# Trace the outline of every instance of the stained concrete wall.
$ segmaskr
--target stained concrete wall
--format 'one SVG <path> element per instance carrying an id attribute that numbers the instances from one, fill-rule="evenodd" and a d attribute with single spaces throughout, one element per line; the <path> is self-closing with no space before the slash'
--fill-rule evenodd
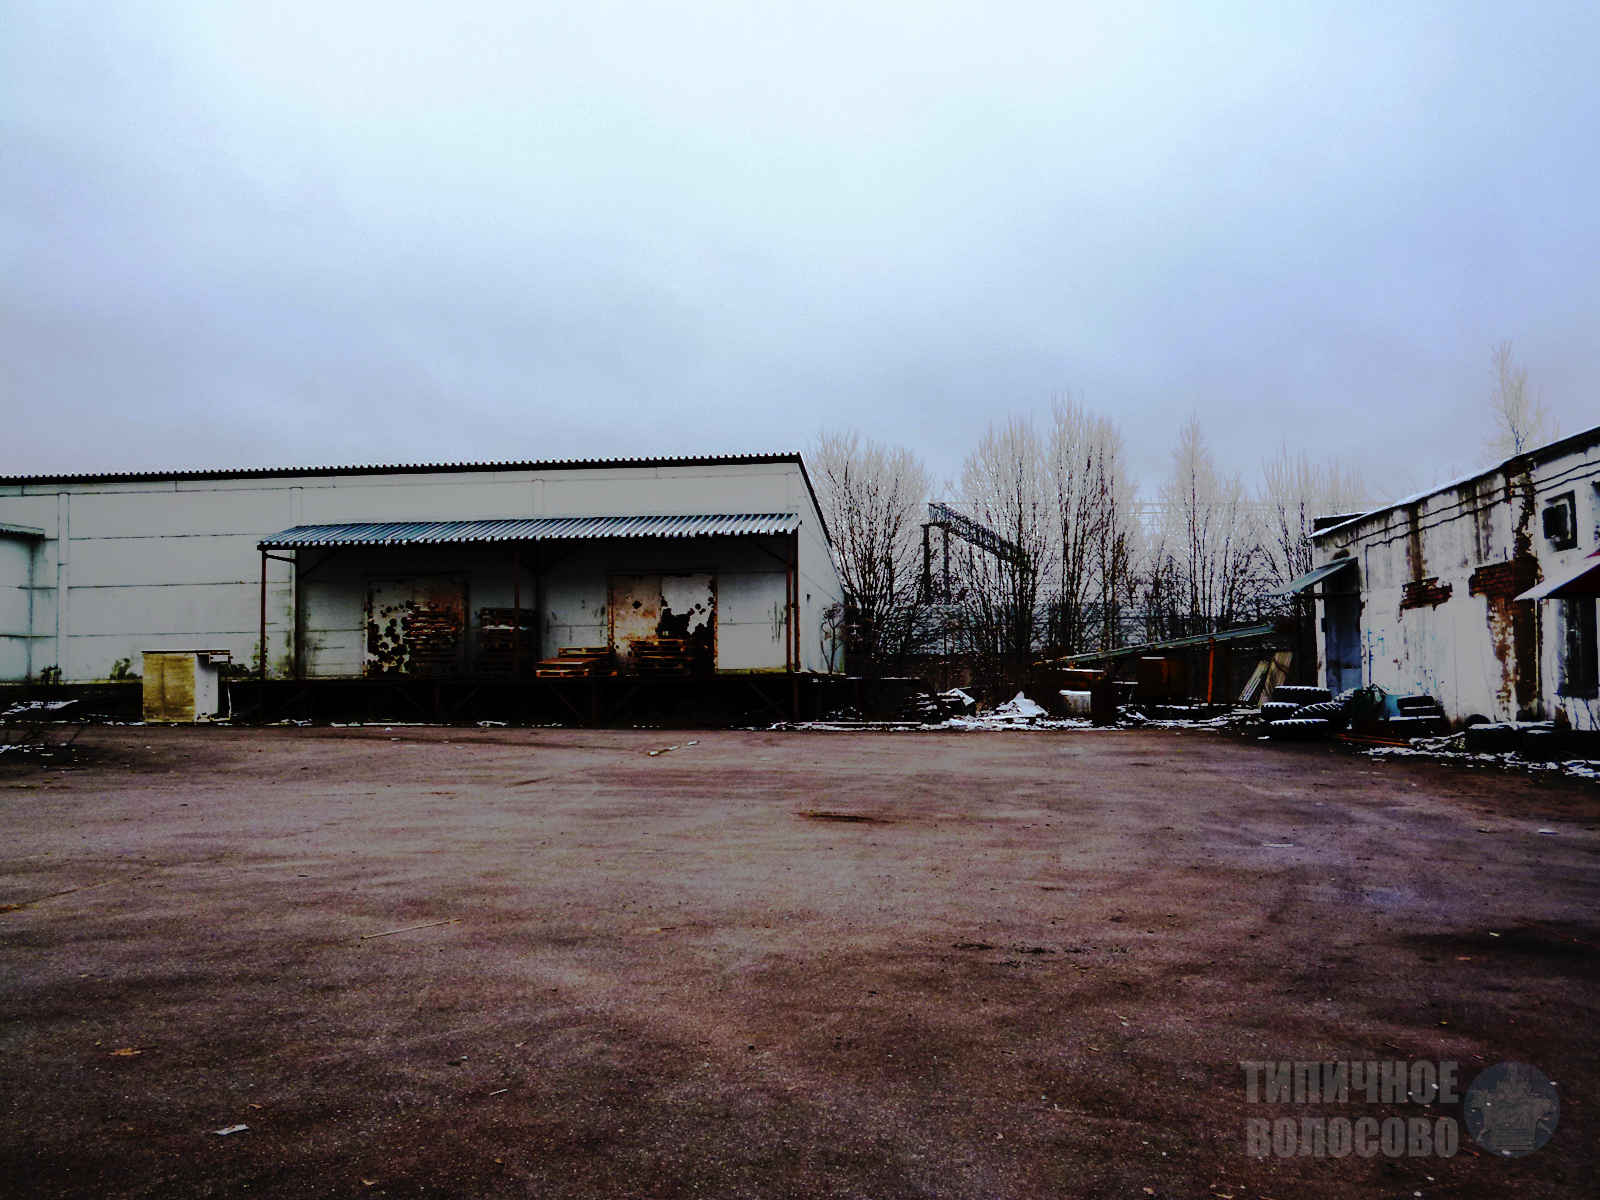
<path id="1" fill-rule="evenodd" d="M 566 647 L 606 645 L 609 637 L 609 588 L 612 575 L 709 572 L 717 579 L 716 665 L 719 670 L 780 670 L 786 661 L 783 636 L 784 566 L 746 539 L 721 537 L 688 539 L 603 539 L 578 543 L 547 572 L 535 571 L 535 560 L 525 555 L 521 565 L 521 605 L 531 611 L 543 598 L 541 626 L 522 651 L 528 663 Z M 310 677 L 342 677 L 362 674 L 368 586 L 372 579 L 439 577 L 465 580 L 472 624 L 480 608 L 513 606 L 513 566 L 510 557 L 489 546 L 442 545 L 421 547 L 355 547 L 338 552 L 307 576 L 302 593 L 304 671 Z M 308 567 L 330 553 L 324 549 L 301 551 Z M 758 539 L 781 555 L 783 538 Z M 465 649 L 469 659 L 478 651 L 475 637 Z"/>
<path id="2" fill-rule="evenodd" d="M 1562 440 L 1486 472 L 1319 533 L 1313 539 L 1317 565 L 1352 556 L 1361 602 L 1360 625 L 1364 681 L 1395 694 L 1431 694 L 1455 722 L 1477 715 L 1495 720 L 1550 719 L 1561 713 L 1576 729 L 1600 729 L 1600 703 L 1590 697 L 1563 694 L 1565 640 L 1562 604 L 1557 601 L 1513 601 L 1516 594 L 1567 571 L 1600 546 L 1600 428 Z M 1577 509 L 1577 546 L 1560 550 L 1543 534 L 1543 512 L 1556 498 L 1572 493 Z M 1320 675 L 1326 680 L 1325 648 Z"/>
<path id="3" fill-rule="evenodd" d="M 713 461 L 693 464 L 541 465 L 392 472 L 247 473 L 211 478 L 144 477 L 0 479 L 0 524 L 31 526 L 45 532 L 30 561 L 33 581 L 27 629 L 0 631 L 30 635 L 31 669 L 8 648 L 0 678 L 15 679 L 58 663 L 67 681 L 103 680 L 117 660 L 172 645 L 230 648 L 237 662 L 250 663 L 258 651 L 259 540 L 295 525 L 367 521 L 424 521 L 484 518 L 798 512 L 801 650 L 806 669 L 826 669 L 819 638 L 821 612 L 843 595 L 819 515 L 799 461 Z M 763 638 L 770 608 L 783 605 L 782 566 L 751 549 L 708 551 L 689 541 L 674 541 L 657 555 L 595 551 L 587 604 L 605 591 L 605 573 L 622 562 L 710 564 L 727 573 L 727 669 L 781 669 L 785 660 L 781 635 L 774 656 Z M 288 670 L 292 640 L 292 567 L 269 561 L 267 663 L 273 676 Z M 310 630 L 322 672 L 349 668 L 354 652 L 337 637 L 344 616 L 311 614 L 328 628 Z M 484 565 L 482 578 L 491 596 L 499 566 Z"/>

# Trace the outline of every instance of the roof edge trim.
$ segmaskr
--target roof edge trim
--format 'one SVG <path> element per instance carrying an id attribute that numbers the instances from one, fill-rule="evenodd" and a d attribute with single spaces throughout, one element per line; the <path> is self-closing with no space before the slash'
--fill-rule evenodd
<path id="1" fill-rule="evenodd" d="M 1514 456 L 1474 473 L 1462 476 L 1447 483 L 1407 497 L 1393 503 L 1375 508 L 1340 524 L 1310 533 L 1310 540 L 1317 541 L 1364 521 L 1443 494 L 1471 482 L 1488 478 L 1505 472 L 1508 466 L 1521 460 L 1532 466 L 1553 460 L 1571 452 L 1600 445 L 1600 426 L 1595 426 Z"/>
<path id="2" fill-rule="evenodd" d="M 788 463 L 804 466 L 799 452 L 757 454 L 639 458 L 529 460 L 477 462 L 386 464 L 267 468 L 0 476 L 0 486 L 20 486 L 57 483 L 78 484 L 134 482 L 186 482 L 212 480 L 378 475 L 449 474 L 532 470 L 547 471 L 714 466 L 761 465 Z"/>

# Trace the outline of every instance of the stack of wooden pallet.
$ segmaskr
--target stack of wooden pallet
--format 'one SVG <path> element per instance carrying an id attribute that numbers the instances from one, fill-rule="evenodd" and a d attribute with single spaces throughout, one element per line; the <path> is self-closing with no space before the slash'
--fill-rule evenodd
<path id="1" fill-rule="evenodd" d="M 402 621 L 403 636 L 407 649 L 407 673 L 414 675 L 450 676 L 461 671 L 461 622 L 454 611 L 424 608 L 414 608 L 404 614 Z"/>
<path id="2" fill-rule="evenodd" d="M 478 675 L 490 677 L 511 677 L 516 654 L 517 626 L 521 626 L 521 656 L 524 669 L 531 663 L 537 651 L 535 614 L 529 609 L 497 608 L 486 607 L 479 610 L 479 650 L 476 661 Z"/>
<path id="3" fill-rule="evenodd" d="M 539 661 L 535 667 L 535 675 L 542 678 L 559 677 L 583 677 L 611 673 L 611 653 L 609 647 L 567 647 L 560 650 L 557 656 Z"/>
<path id="4" fill-rule="evenodd" d="M 658 637 L 629 640 L 632 670 L 635 674 L 648 675 L 690 674 L 691 669 L 691 648 L 688 639 Z"/>

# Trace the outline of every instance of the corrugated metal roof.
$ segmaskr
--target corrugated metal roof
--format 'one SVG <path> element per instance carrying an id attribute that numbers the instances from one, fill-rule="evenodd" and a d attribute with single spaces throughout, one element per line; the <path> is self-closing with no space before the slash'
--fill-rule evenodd
<path id="1" fill-rule="evenodd" d="M 1314 586 L 1319 582 L 1348 567 L 1355 565 L 1355 559 L 1347 557 L 1338 559 L 1318 567 L 1292 581 L 1281 588 L 1265 594 L 1270 597 L 1278 597 L 1303 592 Z"/>
<path id="2" fill-rule="evenodd" d="M 799 452 L 702 456 L 488 461 L 223 469 L 0 476 L 0 484 L 10 485 L 224 480 L 235 479 L 351 476 L 404 474 L 468 473 L 534 470 L 538 471 L 751 465 L 791 463 L 803 466 Z"/>
<path id="3" fill-rule="evenodd" d="M 799 528 L 799 516 L 793 513 L 636 516 L 576 516 L 428 522 L 349 523 L 297 526 L 265 538 L 258 544 L 261 549 L 304 547 L 367 546 L 637 537 L 668 538 L 792 533 Z"/>
<path id="4" fill-rule="evenodd" d="M 1106 651 L 1087 652 L 1050 660 L 1044 665 L 1059 665 L 1095 661 L 1105 661 L 1138 656 L 1154 651 L 1204 646 L 1213 642 L 1220 644 L 1266 637 L 1274 633 L 1275 627 L 1269 623 L 1249 627 L 1156 642 L 1149 642 Z"/>
<path id="5" fill-rule="evenodd" d="M 1313 531 L 1310 536 L 1314 542 L 1358 524 L 1458 488 L 1469 482 L 1507 472 L 1522 459 L 1533 465 L 1540 465 L 1569 454 L 1583 451 L 1600 444 L 1600 425 L 1556 440 L 1507 459 L 1500 463 L 1406 497 L 1400 500 L 1368 511 L 1336 525 Z"/>

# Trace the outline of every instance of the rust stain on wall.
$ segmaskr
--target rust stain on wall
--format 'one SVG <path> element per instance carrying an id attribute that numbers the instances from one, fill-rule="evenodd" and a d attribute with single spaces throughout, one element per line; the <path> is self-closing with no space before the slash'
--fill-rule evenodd
<path id="1" fill-rule="evenodd" d="M 1538 624 L 1535 601 L 1516 601 L 1514 597 L 1539 583 L 1542 573 L 1533 552 L 1532 525 L 1538 508 L 1533 483 L 1526 462 L 1507 466 L 1504 496 L 1514 516 L 1511 560 L 1481 566 L 1469 577 L 1469 595 L 1484 595 L 1488 601 L 1488 622 L 1494 654 L 1501 666 L 1500 703 L 1521 717 L 1537 717 L 1540 706 Z"/>
<path id="2" fill-rule="evenodd" d="M 682 661 L 680 666 L 692 673 L 708 673 L 714 670 L 717 611 L 716 579 L 712 573 L 618 575 L 612 578 L 610 589 L 610 645 L 626 670 L 643 670 L 646 666 L 661 667 L 662 649 Z M 640 655 L 653 660 L 648 665 Z"/>
<path id="3" fill-rule="evenodd" d="M 1420 582 L 1424 579 L 1425 563 L 1421 532 L 1420 509 L 1422 504 L 1417 501 L 1406 508 L 1407 532 L 1407 564 L 1409 577 L 1414 582 Z"/>

